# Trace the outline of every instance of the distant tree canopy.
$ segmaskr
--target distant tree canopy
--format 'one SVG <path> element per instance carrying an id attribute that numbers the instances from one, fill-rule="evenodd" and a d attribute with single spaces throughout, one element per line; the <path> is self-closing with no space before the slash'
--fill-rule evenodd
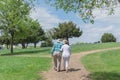
<path id="1" fill-rule="evenodd" d="M 61 38 L 69 40 L 67 39 L 74 37 L 78 37 L 82 35 L 82 32 L 79 27 L 76 27 L 76 23 L 75 25 L 72 21 L 68 21 L 70 22 L 59 23 L 58 27 L 54 28 L 50 31 L 50 33 L 54 39 Z"/>
<path id="2" fill-rule="evenodd" d="M 116 42 L 116 39 L 112 33 L 104 33 L 101 38 L 101 42 L 103 43 L 110 42 Z"/>
<path id="3" fill-rule="evenodd" d="M 52 39 L 48 38 L 43 42 L 41 43 L 41 47 L 52 47 L 53 45 Z"/>
<path id="4" fill-rule="evenodd" d="M 29 13 L 31 8 L 30 7 L 28 3 L 23 0 L 1 0 L 0 3 L 0 21 L 1 25 L 0 23 L 0 29 L 1 29 L 6 33 L 9 35 L 10 35 L 10 37 L 11 41 L 10 39 L 11 47 L 11 53 L 13 53 L 13 42 L 15 34 L 15 33 L 18 29 L 20 26 L 19 27 L 20 22 L 24 20 L 27 16 Z"/>
<path id="5" fill-rule="evenodd" d="M 36 47 L 36 44 L 40 41 L 44 40 L 45 38 L 45 33 L 41 26 L 37 20 L 33 20 L 29 18 L 26 22 L 27 24 L 23 26 L 25 28 L 21 28 L 19 32 L 17 34 L 15 38 L 18 39 L 18 44 L 19 42 L 22 46 L 22 48 L 26 48 L 27 46 L 24 45 L 31 43 L 34 43 L 34 47 Z M 23 34 L 24 32 L 24 36 Z"/>
<path id="6" fill-rule="evenodd" d="M 10 48 L 12 54 L 13 52 L 13 44 L 17 44 L 21 42 L 21 43 L 23 47 L 25 43 L 30 43 L 30 42 L 36 44 L 38 41 L 43 39 L 44 37 L 44 32 L 39 23 L 37 22 L 39 21 L 36 21 L 30 18 L 29 15 L 30 11 L 33 6 L 32 7 L 33 1 L 31 0 L 0 0 L 0 30 L 2 33 L 2 37 L 1 35 L 2 39 L 1 38 L 2 42 L 3 40 L 2 45 L 3 43 L 9 45 L 10 43 L 11 47 Z M 29 41 L 28 40 L 29 37 Z"/>
<path id="7" fill-rule="evenodd" d="M 94 20 L 95 16 L 93 14 L 93 10 L 96 9 L 100 9 L 100 8 L 108 10 L 108 14 L 112 14 L 114 11 L 115 7 L 117 7 L 120 1 L 120 0 L 45 0 L 48 1 L 51 5 L 56 7 L 56 9 L 62 9 L 66 12 L 72 12 L 79 13 L 80 17 L 82 18 L 84 22 L 91 21 L 89 22 L 94 23 Z"/>

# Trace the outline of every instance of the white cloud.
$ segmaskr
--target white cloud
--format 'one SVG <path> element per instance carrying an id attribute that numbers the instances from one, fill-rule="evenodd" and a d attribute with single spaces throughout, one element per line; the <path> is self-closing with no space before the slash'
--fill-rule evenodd
<path id="1" fill-rule="evenodd" d="M 34 19 L 37 19 L 43 27 L 45 29 L 49 29 L 55 27 L 56 25 L 57 24 L 63 21 L 61 20 L 56 16 L 51 14 L 50 14 L 49 10 L 45 8 L 39 7 L 40 6 L 36 7 L 35 8 L 31 10 L 30 16 Z"/>
<path id="2" fill-rule="evenodd" d="M 109 26 L 105 27 L 107 26 L 103 27 L 94 27 L 89 31 L 94 32 L 100 32 L 98 33 L 103 32 L 107 32 L 112 30 L 113 28 L 111 25 Z"/>
<path id="3" fill-rule="evenodd" d="M 95 42 L 100 41 L 101 37 L 104 33 L 112 33 L 117 39 L 117 41 L 120 41 L 120 30 L 119 32 L 120 28 L 119 26 L 119 28 L 115 27 L 117 25 L 106 25 L 108 26 L 104 25 L 92 24 L 85 24 L 80 26 L 85 26 L 83 27 L 82 28 L 83 32 L 82 36 L 81 36 L 78 38 L 76 38 L 70 39 L 70 43 L 74 44 L 72 43 L 83 42 L 87 42 L 87 43 L 91 42 Z"/>
<path id="4" fill-rule="evenodd" d="M 79 42 L 95 42 L 100 40 L 101 36 L 105 33 L 112 33 L 117 39 L 117 41 L 120 41 L 120 25 L 119 27 L 120 23 L 120 8 L 116 8 L 114 13 L 116 14 L 112 15 L 108 15 L 108 12 L 105 10 L 104 10 L 100 9 L 102 10 L 98 9 L 100 10 L 97 9 L 93 11 L 93 13 L 96 17 L 95 19 L 95 23 L 93 24 L 84 24 L 80 26 L 84 26 L 82 27 L 81 27 L 83 31 L 83 33 L 81 37 L 79 38 L 74 38 L 74 41 Z M 73 41 L 72 39 L 71 41 Z"/>
<path id="5" fill-rule="evenodd" d="M 96 16 L 95 20 L 98 21 L 106 22 L 110 23 L 114 23 L 119 24 L 120 18 L 120 8 L 118 6 L 117 9 L 116 7 L 113 15 L 108 15 L 108 11 L 107 10 L 99 9 L 95 9 L 93 12 L 94 16 Z"/>
<path id="6" fill-rule="evenodd" d="M 120 12 L 119 8 L 116 8 L 115 13 L 115 15 L 108 16 L 106 13 L 106 11 L 102 10 L 97 10 L 97 8 L 94 12 L 95 17 L 96 16 L 95 20 L 95 24 L 81 24 L 82 23 L 78 21 L 77 23 L 76 20 L 74 19 L 70 19 L 74 22 L 76 22 L 76 24 L 80 24 L 78 25 L 76 26 L 80 26 L 80 27 L 83 31 L 83 33 L 81 37 L 80 38 L 76 38 L 70 39 L 70 43 L 73 44 L 71 43 L 82 42 L 94 42 L 99 41 L 102 35 L 102 34 L 107 33 L 113 33 L 117 39 L 118 40 L 120 40 L 119 35 L 120 35 L 120 31 L 119 31 L 120 29 L 119 24 L 120 26 L 119 20 L 120 22 Z M 57 16 L 57 14 L 51 14 L 54 12 L 51 10 L 49 10 L 45 8 L 39 7 L 35 7 L 35 10 L 32 10 L 30 16 L 34 19 L 38 19 L 38 20 L 43 27 L 45 29 L 49 29 L 54 27 L 58 25 L 58 23 L 66 21 L 69 21 L 70 18 L 65 18 L 65 20 L 60 19 L 61 16 Z M 80 21 L 80 18 L 79 19 Z"/>

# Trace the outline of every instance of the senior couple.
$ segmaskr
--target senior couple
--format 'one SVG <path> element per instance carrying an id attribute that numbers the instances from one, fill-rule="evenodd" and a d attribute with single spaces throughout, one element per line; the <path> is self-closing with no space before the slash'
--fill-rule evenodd
<path id="1" fill-rule="evenodd" d="M 69 59 L 71 54 L 71 50 L 69 44 L 70 43 L 66 40 L 63 40 L 63 43 L 59 38 L 57 41 L 53 46 L 51 51 L 53 59 L 54 65 L 54 70 L 58 72 L 62 69 L 60 69 L 61 63 L 61 58 L 63 61 L 63 71 L 69 72 L 68 71 Z"/>

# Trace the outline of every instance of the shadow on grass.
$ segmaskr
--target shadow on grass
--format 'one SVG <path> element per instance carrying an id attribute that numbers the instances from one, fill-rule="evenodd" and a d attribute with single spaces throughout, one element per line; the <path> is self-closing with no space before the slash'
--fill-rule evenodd
<path id="1" fill-rule="evenodd" d="M 92 74 L 91 73 L 90 78 L 93 80 L 120 80 L 120 73 L 116 73 L 112 72 L 114 73 L 108 72 L 96 72 Z"/>
<path id="2" fill-rule="evenodd" d="M 3 54 L 0 55 L 2 56 L 7 56 L 18 55 L 31 54 L 48 54 L 50 50 L 51 49 L 43 49 L 41 50 L 26 50 L 16 51 L 15 50 L 13 54 L 9 53 Z"/>

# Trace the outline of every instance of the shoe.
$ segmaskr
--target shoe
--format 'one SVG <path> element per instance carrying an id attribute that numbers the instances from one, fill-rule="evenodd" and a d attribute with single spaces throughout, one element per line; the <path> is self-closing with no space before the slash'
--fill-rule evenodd
<path id="1" fill-rule="evenodd" d="M 68 69 L 67 68 L 66 73 L 68 73 Z"/>
<path id="2" fill-rule="evenodd" d="M 60 72 L 60 70 L 57 70 L 57 72 Z"/>
<path id="3" fill-rule="evenodd" d="M 68 71 L 68 66 L 66 69 L 66 74 Z"/>
<path id="4" fill-rule="evenodd" d="M 64 68 L 62 71 L 66 71 Z"/>
<path id="5" fill-rule="evenodd" d="M 58 71 L 56 70 L 58 69 L 54 68 L 55 71 Z"/>

